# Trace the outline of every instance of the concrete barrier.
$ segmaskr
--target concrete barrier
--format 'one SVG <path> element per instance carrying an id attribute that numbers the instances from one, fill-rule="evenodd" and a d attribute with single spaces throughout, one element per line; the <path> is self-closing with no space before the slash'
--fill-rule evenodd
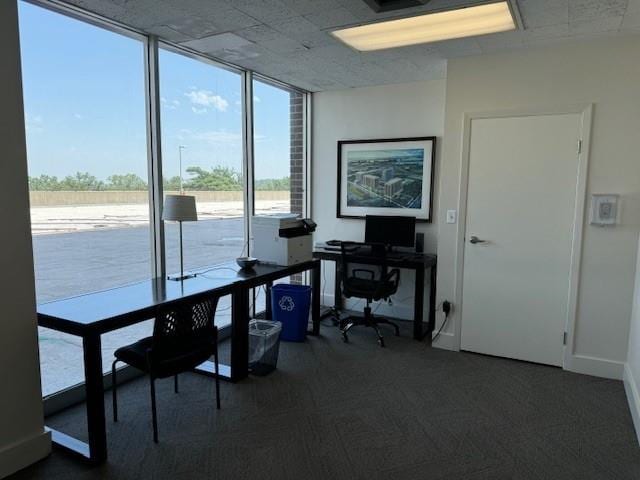
<path id="1" fill-rule="evenodd" d="M 144 191 L 30 191 L 30 203 L 31 207 L 77 205 L 133 204 L 148 203 L 148 192 Z M 222 202 L 243 201 L 243 191 L 189 191 L 185 194 L 196 196 L 196 202 Z M 255 201 L 266 200 L 289 200 L 290 195 L 289 191 L 255 191 Z M 177 194 L 177 191 L 165 191 L 164 194 Z"/>

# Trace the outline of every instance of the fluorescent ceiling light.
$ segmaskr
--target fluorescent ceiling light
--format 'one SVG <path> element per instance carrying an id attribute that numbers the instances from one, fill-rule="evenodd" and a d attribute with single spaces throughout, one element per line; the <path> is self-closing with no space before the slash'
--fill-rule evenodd
<path id="1" fill-rule="evenodd" d="M 507 1 L 499 2 L 405 18 L 342 29 L 331 33 L 348 45 L 360 51 L 369 51 L 453 39 L 514 30 L 516 25 Z"/>

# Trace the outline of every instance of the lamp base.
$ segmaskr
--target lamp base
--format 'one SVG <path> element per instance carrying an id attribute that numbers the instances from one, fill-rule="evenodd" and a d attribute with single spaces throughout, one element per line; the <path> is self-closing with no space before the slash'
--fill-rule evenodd
<path id="1" fill-rule="evenodd" d="M 196 274 L 185 274 L 183 275 L 171 275 L 167 276 L 168 281 L 169 280 L 176 281 L 182 281 L 187 279 L 196 277 Z"/>

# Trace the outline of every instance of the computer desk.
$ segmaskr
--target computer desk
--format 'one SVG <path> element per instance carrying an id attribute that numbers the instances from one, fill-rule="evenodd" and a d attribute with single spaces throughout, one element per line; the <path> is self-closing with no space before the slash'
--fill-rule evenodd
<path id="1" fill-rule="evenodd" d="M 433 332 L 435 325 L 436 301 L 437 256 L 433 254 L 402 252 L 388 252 L 386 259 L 387 267 L 392 267 L 413 270 L 415 274 L 414 313 L 413 338 L 420 341 Z M 326 261 L 334 261 L 336 266 L 334 304 L 335 309 L 339 311 L 343 309 L 343 301 L 341 285 L 340 265 L 341 253 L 338 249 L 314 248 L 314 258 Z M 424 291 L 425 273 L 429 268 L 430 278 L 429 311 L 426 332 L 424 328 Z M 364 254 L 355 258 L 354 262 L 370 265 L 382 264 L 376 256 L 369 254 Z"/>
<path id="2" fill-rule="evenodd" d="M 220 365 L 220 378 L 236 382 L 248 376 L 249 330 L 249 299 L 251 289 L 297 274 L 309 271 L 311 275 L 312 298 L 311 311 L 313 327 L 309 334 L 318 335 L 320 324 L 320 261 L 315 259 L 289 266 L 279 266 L 258 264 L 251 270 L 242 270 L 233 262 L 217 265 L 195 277 L 176 282 L 162 278 L 156 278 L 106 290 L 40 304 L 37 309 L 39 326 L 67 333 L 82 338 L 83 349 L 88 437 L 88 443 L 56 430 L 50 429 L 54 444 L 76 454 L 93 464 L 104 463 L 107 458 L 107 444 L 104 397 L 101 336 L 106 333 L 153 318 L 169 307 L 196 303 L 204 298 L 231 295 L 231 365 Z M 213 375 L 213 362 L 207 361 L 196 368 L 196 372 Z"/>

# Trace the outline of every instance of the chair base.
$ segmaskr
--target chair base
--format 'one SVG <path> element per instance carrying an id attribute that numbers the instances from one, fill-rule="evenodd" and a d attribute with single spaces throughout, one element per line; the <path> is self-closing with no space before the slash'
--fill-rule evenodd
<path id="1" fill-rule="evenodd" d="M 349 342 L 348 334 L 349 330 L 355 326 L 364 326 L 373 328 L 376 333 L 379 345 L 385 347 L 384 339 L 379 328 L 379 325 L 389 325 L 393 327 L 395 331 L 395 335 L 400 336 L 399 328 L 397 324 L 383 317 L 374 317 L 371 311 L 370 305 L 368 303 L 364 310 L 364 316 L 349 316 L 339 320 L 339 327 L 345 343 Z"/>

